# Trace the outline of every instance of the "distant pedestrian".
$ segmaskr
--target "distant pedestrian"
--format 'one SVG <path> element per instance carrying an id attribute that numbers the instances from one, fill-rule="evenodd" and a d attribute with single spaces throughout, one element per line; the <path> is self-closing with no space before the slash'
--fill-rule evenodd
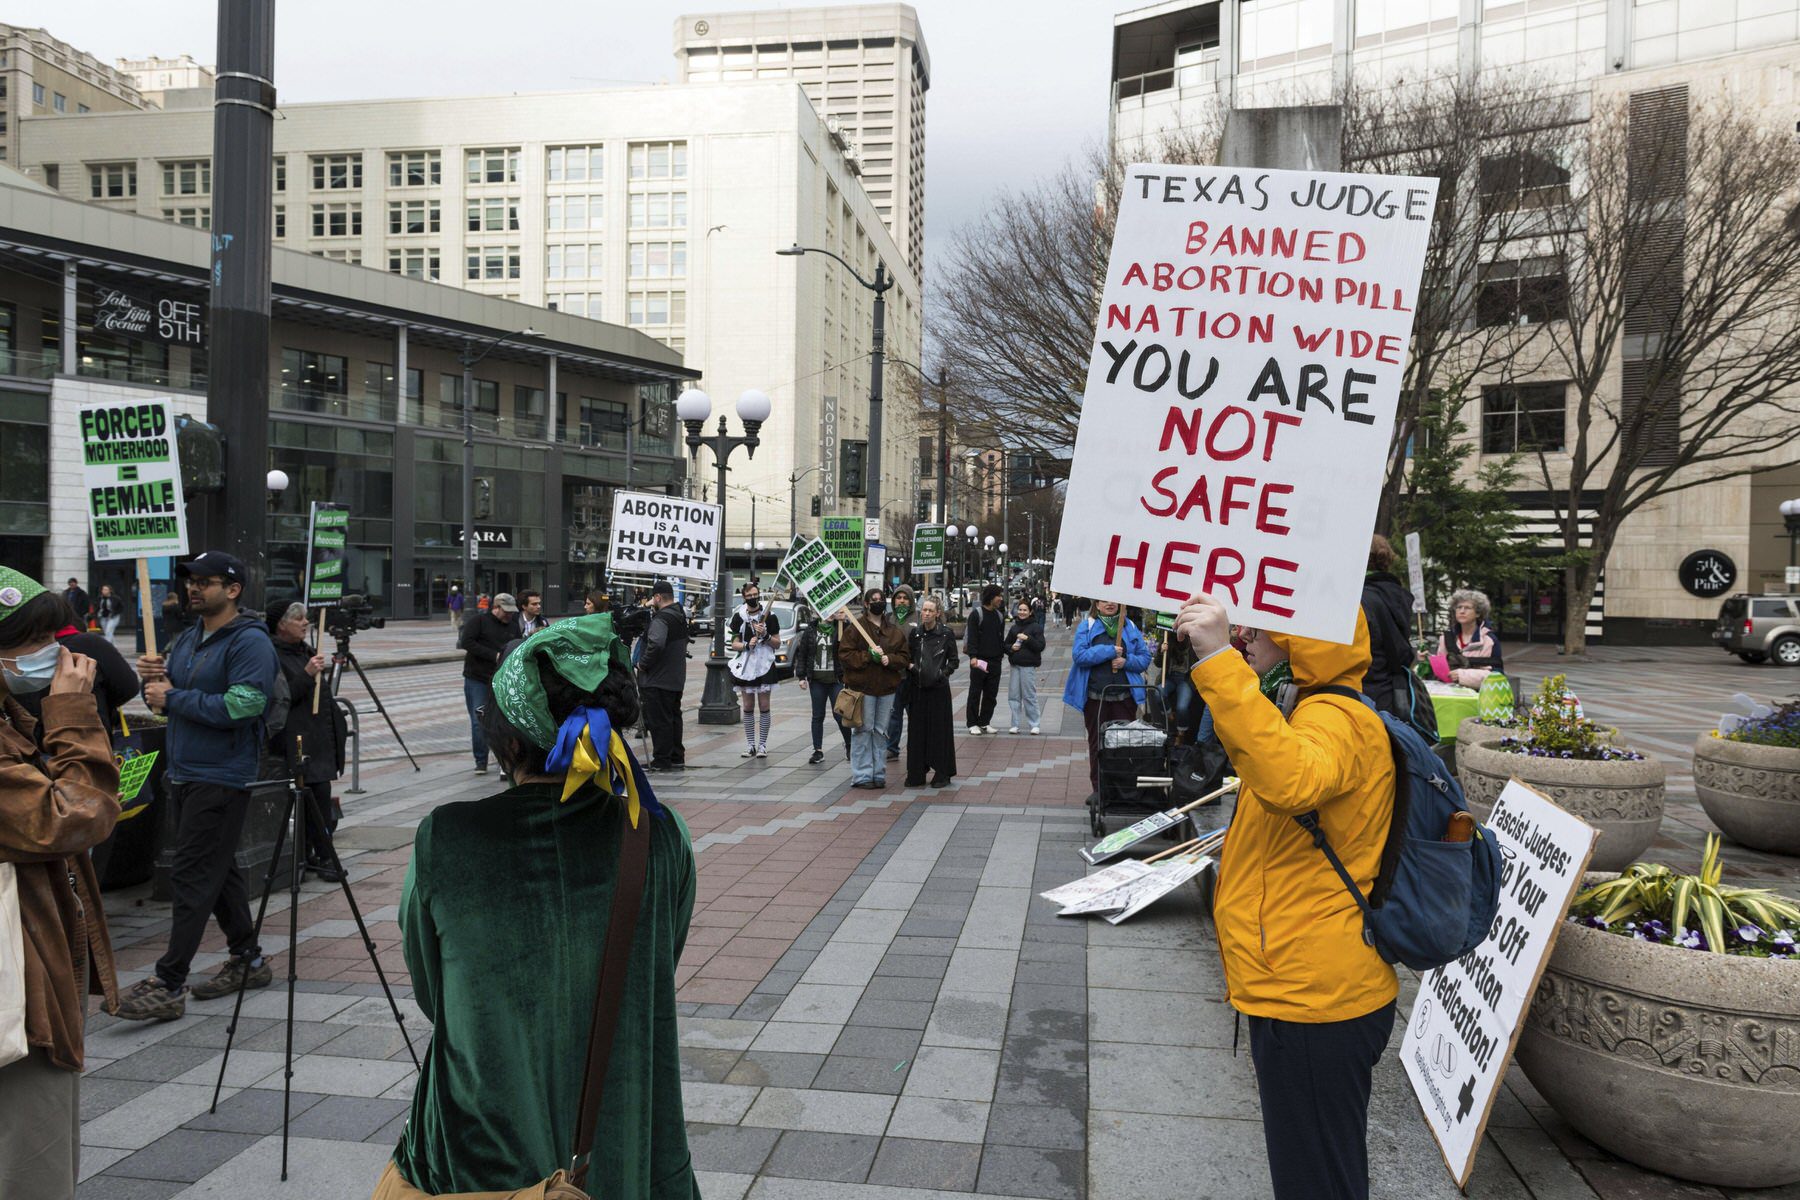
<path id="1" fill-rule="evenodd" d="M 728 630 L 733 657 L 728 666 L 734 690 L 741 702 L 743 726 L 747 747 L 740 757 L 767 757 L 767 738 L 771 723 L 770 702 L 776 682 L 775 665 L 776 651 L 781 642 L 779 619 L 764 607 L 758 584 L 753 581 L 744 584 L 740 590 L 742 602 L 731 618 Z"/>
<path id="2" fill-rule="evenodd" d="M 86 630 L 92 607 L 89 596 L 81 586 L 76 578 L 70 577 L 62 597 L 74 613 L 80 629 Z"/>
<path id="3" fill-rule="evenodd" d="M 460 632 L 463 621 L 465 598 L 459 586 L 453 584 L 447 597 L 446 604 L 452 629 Z"/>
<path id="4" fill-rule="evenodd" d="M 161 619 L 161 635 L 157 643 L 164 648 L 169 647 L 186 626 L 187 618 L 186 596 L 179 584 L 169 584 L 160 607 Z"/>
<path id="5" fill-rule="evenodd" d="M 1143 675 L 1151 663 L 1151 650 L 1137 627 L 1122 612 L 1119 603 L 1108 600 L 1092 601 L 1092 615 L 1082 620 L 1075 631 L 1071 653 L 1072 663 L 1063 698 L 1064 703 L 1082 713 L 1087 735 L 1090 785 L 1098 791 L 1099 730 L 1109 721 L 1133 719 L 1144 694 Z M 1130 687 L 1130 693 L 1105 696 L 1107 687 Z"/>
<path id="6" fill-rule="evenodd" d="M 853 787 L 877 790 L 886 787 L 886 732 L 895 695 L 911 661 L 905 637 L 886 614 L 886 593 L 878 587 L 866 590 L 863 597 L 863 613 L 839 636 L 839 660 L 842 665 L 844 685 L 863 694 L 863 723 L 852 735 L 852 763 Z"/>
<path id="7" fill-rule="evenodd" d="M 1037 676 L 1046 644 L 1046 640 L 1041 617 L 1028 600 L 1021 600 L 1015 607 L 1015 622 L 1005 635 L 1006 655 L 1009 665 L 1008 701 L 1011 720 L 1010 734 L 1018 734 L 1023 723 L 1033 736 L 1040 733 L 1040 710 L 1037 692 Z"/>
<path id="8" fill-rule="evenodd" d="M 124 612 L 123 602 L 114 593 L 110 585 L 102 584 L 95 606 L 95 615 L 100 624 L 103 635 L 109 640 L 113 638 L 120 623 Z"/>
<path id="9" fill-rule="evenodd" d="M 820 618 L 810 607 L 803 605 L 796 611 L 797 633 L 791 659 L 795 667 L 795 678 L 808 693 L 811 703 L 811 731 L 812 749 L 809 765 L 823 762 L 823 732 L 825 715 L 829 711 L 842 736 L 846 761 L 851 755 L 852 732 L 836 715 L 834 705 L 842 686 L 838 652 L 840 629 L 838 623 Z"/>
<path id="10" fill-rule="evenodd" d="M 118 1003 L 114 963 L 99 883 L 88 851 L 109 837 L 119 816 L 118 767 L 91 693 L 96 681 L 93 661 L 58 644 L 55 635 L 66 611 L 64 599 L 21 573 L 0 566 L 0 842 L 0 855 L 16 872 L 15 931 L 22 927 L 23 975 L 23 1006 L 5 1014 L 23 1025 L 25 1055 L 0 1067 L 0 1195 L 38 1200 L 74 1200 L 80 1163 L 80 1093 L 88 996 L 102 992 L 109 1013 Z M 40 700 L 35 718 L 17 702 L 26 694 Z"/>
<path id="11" fill-rule="evenodd" d="M 127 1019 L 169 1021 L 184 1016 L 187 998 L 209 1000 L 270 983 L 273 973 L 261 953 L 249 908 L 247 880 L 235 858 L 265 740 L 265 715 L 280 669 L 264 618 L 240 609 L 247 574 L 241 561 L 229 554 L 210 550 L 177 568 L 199 620 L 174 640 L 163 657 L 139 659 L 145 704 L 167 716 L 167 778 L 174 788 L 176 831 L 169 883 L 174 905 L 167 949 L 149 976 L 135 984 L 122 998 L 117 1015 Z M 213 916 L 227 939 L 228 957 L 212 979 L 188 988 L 189 970 Z"/>
<path id="12" fill-rule="evenodd" d="M 534 590 L 525 590 L 518 594 L 519 607 L 518 636 L 524 638 L 550 625 L 550 619 L 543 615 L 541 594 Z"/>
<path id="13" fill-rule="evenodd" d="M 487 593 L 479 593 L 476 606 L 479 613 L 485 613 L 489 611 L 490 607 L 490 598 Z"/>
<path id="14" fill-rule="evenodd" d="M 909 631 L 908 646 L 911 660 L 907 693 L 912 718 L 908 743 L 905 786 L 947 787 L 957 772 L 950 679 L 959 666 L 955 636 L 944 621 L 941 602 L 933 595 L 926 595 L 919 604 L 919 623 Z"/>
<path id="15" fill-rule="evenodd" d="M 642 654 L 638 669 L 644 717 L 652 742 L 651 770 L 678 770 L 686 768 L 680 702 L 685 685 L 690 635 L 684 611 L 676 601 L 672 584 L 661 580 L 653 586 L 649 600 L 653 613 L 641 642 Z"/>
<path id="16" fill-rule="evenodd" d="M 997 703 L 1002 661 L 1005 653 L 1006 616 L 1002 611 L 1006 592 L 1000 586 L 991 584 L 982 589 L 979 605 L 970 611 L 964 635 L 964 652 L 970 663 L 970 678 L 967 703 L 967 727 L 971 736 L 992 733 L 991 720 Z"/>
<path id="17" fill-rule="evenodd" d="M 465 705 L 470 718 L 471 744 L 476 774 L 488 773 L 489 751 L 480 717 L 481 710 L 492 703 L 492 679 L 503 649 L 518 636 L 514 615 L 518 609 L 512 596 L 502 592 L 490 603 L 486 595 L 480 596 L 477 616 L 467 622 L 460 635 L 459 646 L 465 653 L 463 673 Z"/>

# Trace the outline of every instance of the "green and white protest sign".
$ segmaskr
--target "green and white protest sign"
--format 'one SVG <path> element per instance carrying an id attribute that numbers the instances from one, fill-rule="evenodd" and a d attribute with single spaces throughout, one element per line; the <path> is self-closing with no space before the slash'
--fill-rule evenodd
<path id="1" fill-rule="evenodd" d="M 315 501 L 311 507 L 305 589 L 305 602 L 308 607 L 333 606 L 341 601 L 344 593 L 344 577 L 349 511 L 346 506 Z"/>
<path id="2" fill-rule="evenodd" d="M 802 535 L 795 538 L 779 569 L 807 599 L 823 618 L 832 616 L 856 598 L 861 590 L 854 577 L 820 539 Z"/>
<path id="3" fill-rule="evenodd" d="M 945 525 L 923 523 L 915 525 L 912 546 L 912 570 L 920 575 L 943 572 L 945 563 Z"/>
<path id="4" fill-rule="evenodd" d="M 853 577 L 861 577 L 865 568 L 865 518 L 860 516 L 827 516 L 822 519 L 819 538 L 844 570 Z"/>
<path id="5" fill-rule="evenodd" d="M 101 561 L 168 556 L 186 557 L 189 549 L 172 399 L 159 397 L 124 405 L 80 409 L 79 415 L 84 484 L 95 560 Z"/>

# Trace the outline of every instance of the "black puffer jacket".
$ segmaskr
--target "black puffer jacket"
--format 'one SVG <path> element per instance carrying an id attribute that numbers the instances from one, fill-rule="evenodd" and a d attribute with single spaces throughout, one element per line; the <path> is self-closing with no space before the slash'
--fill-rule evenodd
<path id="1" fill-rule="evenodd" d="M 1006 658 L 1013 667 L 1035 667 L 1041 665 L 1046 642 L 1045 632 L 1041 619 L 1035 617 L 1031 620 L 1022 622 L 1015 619 L 1005 636 Z M 1021 635 L 1025 640 L 1020 643 Z"/>
<path id="2" fill-rule="evenodd" d="M 1436 720 L 1428 694 L 1411 671 L 1415 653 L 1409 627 L 1413 618 L 1413 596 L 1395 575 L 1385 571 L 1366 574 L 1361 601 L 1369 629 L 1372 663 L 1364 679 L 1363 690 L 1380 709 L 1407 721 L 1431 740 L 1436 741 Z"/>

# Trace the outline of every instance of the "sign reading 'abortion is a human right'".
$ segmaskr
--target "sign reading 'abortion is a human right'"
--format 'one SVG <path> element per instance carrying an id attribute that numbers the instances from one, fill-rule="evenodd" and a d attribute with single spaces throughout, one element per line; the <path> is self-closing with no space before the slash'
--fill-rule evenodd
<path id="1" fill-rule="evenodd" d="M 1352 636 L 1436 195 L 1436 181 L 1421 178 L 1189 166 L 1133 165 L 1126 171 L 1071 471 L 1053 582 L 1056 590 L 1167 611 L 1201 590 L 1229 604 L 1234 621 L 1344 643 Z"/>

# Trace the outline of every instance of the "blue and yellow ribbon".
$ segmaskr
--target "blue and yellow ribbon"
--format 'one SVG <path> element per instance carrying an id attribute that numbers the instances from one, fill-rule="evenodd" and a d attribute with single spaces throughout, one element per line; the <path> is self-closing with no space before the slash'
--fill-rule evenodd
<path id="1" fill-rule="evenodd" d="M 626 800 L 628 818 L 633 828 L 637 827 L 641 810 L 647 807 L 653 815 L 661 817 L 663 813 L 648 780 L 623 737 L 612 727 L 609 716 L 602 708 L 579 708 L 562 723 L 555 743 L 546 756 L 546 769 L 564 771 L 563 803 L 567 801 L 582 787 L 604 775 L 604 782 L 597 785 Z M 604 757 L 599 751 L 601 745 L 608 747 Z"/>

